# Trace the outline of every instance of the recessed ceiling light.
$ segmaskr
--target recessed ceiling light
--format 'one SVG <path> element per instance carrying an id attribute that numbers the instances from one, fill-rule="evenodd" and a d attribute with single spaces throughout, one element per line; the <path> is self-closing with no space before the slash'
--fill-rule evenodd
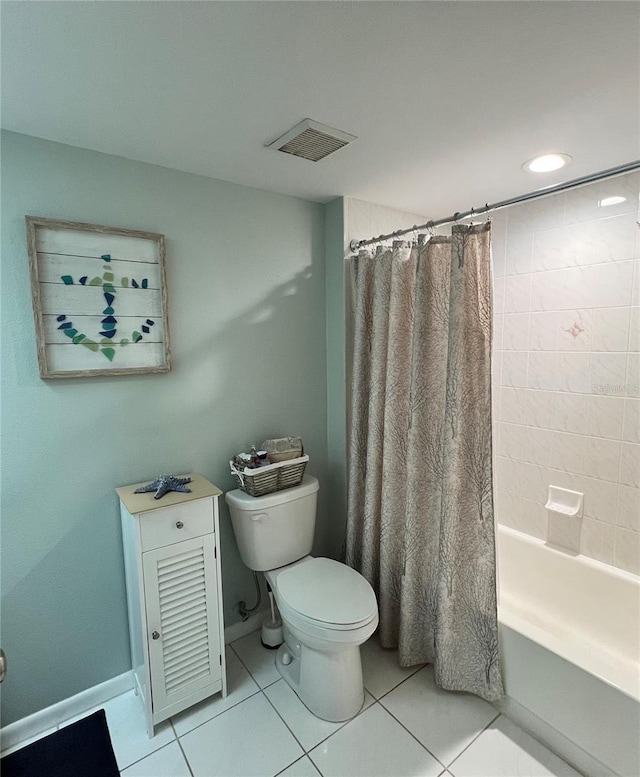
<path id="1" fill-rule="evenodd" d="M 626 201 L 626 197 L 622 196 L 612 196 L 601 199 L 598 203 L 599 207 L 605 207 L 620 204 Z"/>
<path id="2" fill-rule="evenodd" d="M 562 153 L 552 153 L 539 156 L 529 160 L 522 165 L 522 168 L 528 171 L 539 173 L 550 172 L 561 168 L 570 163 L 573 159 L 570 155 Z"/>

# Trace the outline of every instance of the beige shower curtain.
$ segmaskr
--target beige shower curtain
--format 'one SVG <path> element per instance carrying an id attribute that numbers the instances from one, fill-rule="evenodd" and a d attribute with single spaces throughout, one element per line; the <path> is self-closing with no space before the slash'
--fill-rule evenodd
<path id="1" fill-rule="evenodd" d="M 346 549 L 347 562 L 370 580 L 378 596 L 380 611 L 380 640 L 384 647 L 398 647 L 400 665 L 407 666 L 425 662 L 434 663 L 436 683 L 445 689 L 469 691 L 491 701 L 503 696 L 498 650 L 491 444 L 491 320 L 490 225 L 454 226 L 451 237 L 432 237 L 424 246 L 395 242 L 392 249 L 380 247 L 374 253 L 363 251 L 350 262 L 355 305 L 349 465 L 349 496 Z"/>

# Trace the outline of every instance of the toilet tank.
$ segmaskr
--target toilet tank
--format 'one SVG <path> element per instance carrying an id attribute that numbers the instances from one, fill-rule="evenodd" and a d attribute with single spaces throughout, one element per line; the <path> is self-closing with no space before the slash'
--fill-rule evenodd
<path id="1" fill-rule="evenodd" d="M 234 490 L 227 493 L 225 499 L 229 506 L 233 529 L 241 557 L 245 565 L 255 571 L 273 570 L 291 563 L 309 554 L 313 543 L 316 514 L 317 494 L 319 488 L 318 479 L 305 474 L 300 485 L 258 497 L 251 496 L 240 490 Z"/>

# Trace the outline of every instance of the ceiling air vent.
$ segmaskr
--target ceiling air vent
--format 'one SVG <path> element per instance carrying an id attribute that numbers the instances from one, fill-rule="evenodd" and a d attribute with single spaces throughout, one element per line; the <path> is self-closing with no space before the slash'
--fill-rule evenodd
<path id="1" fill-rule="evenodd" d="M 305 119 L 267 147 L 315 162 L 324 158 L 357 139 L 355 136 L 309 119 Z"/>

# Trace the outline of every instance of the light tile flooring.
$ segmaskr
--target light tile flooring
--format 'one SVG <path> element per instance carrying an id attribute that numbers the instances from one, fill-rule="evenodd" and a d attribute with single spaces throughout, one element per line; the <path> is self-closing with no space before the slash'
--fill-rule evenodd
<path id="1" fill-rule="evenodd" d="M 351 722 L 339 724 L 319 720 L 308 711 L 276 671 L 273 652 L 262 648 L 258 631 L 227 646 L 228 697 L 216 696 L 162 724 L 151 741 L 146 735 L 139 701 L 131 691 L 100 706 L 105 708 L 113 745 L 122 777 L 355 777 L 579 777 L 577 772 L 479 698 L 470 695 L 444 692 L 434 685 L 431 667 L 404 669 L 397 666 L 395 652 L 379 648 L 375 635 L 362 649 L 364 680 L 367 691 L 363 711 Z"/>

